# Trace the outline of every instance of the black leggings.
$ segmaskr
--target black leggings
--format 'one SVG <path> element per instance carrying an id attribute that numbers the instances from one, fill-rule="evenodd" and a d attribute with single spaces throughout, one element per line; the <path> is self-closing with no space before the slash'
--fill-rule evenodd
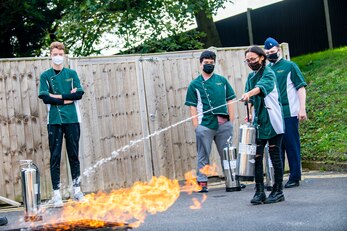
<path id="1" fill-rule="evenodd" d="M 281 156 L 281 149 L 283 134 L 279 134 L 269 139 L 257 139 L 256 143 L 257 143 L 256 155 L 255 162 L 255 182 L 258 183 L 263 183 L 263 155 L 265 146 L 269 141 L 269 152 L 272 164 L 274 169 L 274 173 L 275 183 L 280 184 L 282 184 L 283 180 L 283 168 Z"/>
<path id="2" fill-rule="evenodd" d="M 70 124 L 64 124 L 60 125 L 54 124 L 47 124 L 49 142 L 49 146 L 51 155 L 50 162 L 50 170 L 53 190 L 58 190 L 60 187 L 60 170 L 61 154 L 63 139 L 63 134 L 65 135 L 66 147 L 67 152 L 70 165 L 71 173 L 73 182 L 73 186 L 79 186 L 80 184 L 79 180 L 80 174 L 80 163 L 78 157 L 79 149 L 80 127 L 79 123 L 74 123 Z"/>

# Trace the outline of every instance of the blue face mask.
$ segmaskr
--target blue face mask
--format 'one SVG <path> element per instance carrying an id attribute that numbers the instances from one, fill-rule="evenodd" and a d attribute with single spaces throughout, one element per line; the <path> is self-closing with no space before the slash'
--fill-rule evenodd
<path id="1" fill-rule="evenodd" d="M 267 55 L 267 60 L 268 58 L 269 62 L 274 63 L 278 60 L 279 56 L 279 52 L 278 51 L 275 53 Z"/>

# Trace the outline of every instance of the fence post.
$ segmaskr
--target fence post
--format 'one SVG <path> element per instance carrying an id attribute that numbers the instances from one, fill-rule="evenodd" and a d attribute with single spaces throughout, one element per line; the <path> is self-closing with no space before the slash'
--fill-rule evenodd
<path id="1" fill-rule="evenodd" d="M 326 21 L 327 33 L 329 48 L 330 49 L 334 48 L 333 47 L 332 35 L 330 19 L 329 8 L 328 0 L 323 0 L 324 4 L 325 17 Z"/>
<path id="2" fill-rule="evenodd" d="M 143 65 L 143 60 L 144 59 L 140 58 L 136 60 L 136 73 L 138 88 L 140 113 L 141 117 L 141 122 L 143 134 L 143 138 L 149 135 L 150 134 L 150 130 L 148 122 L 148 116 L 147 107 L 146 96 L 144 80 Z M 151 143 L 150 139 L 142 141 L 144 142 L 144 155 L 145 163 L 144 163 L 146 171 L 146 179 L 149 180 L 154 176 L 154 171 L 153 160 Z"/>
<path id="3" fill-rule="evenodd" d="M 250 45 L 253 45 L 254 44 L 253 39 L 252 25 L 251 16 L 251 10 L 252 10 L 251 8 L 247 8 L 247 21 L 248 29 L 249 41 Z"/>
<path id="4" fill-rule="evenodd" d="M 290 60 L 289 44 L 288 43 L 281 43 L 280 45 L 282 52 L 282 57 L 287 60 L 290 61 Z"/>

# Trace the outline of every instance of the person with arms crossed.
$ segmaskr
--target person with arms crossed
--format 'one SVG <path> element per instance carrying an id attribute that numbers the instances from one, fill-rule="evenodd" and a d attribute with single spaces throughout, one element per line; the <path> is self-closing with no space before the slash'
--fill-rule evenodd
<path id="1" fill-rule="evenodd" d="M 74 200 L 82 200 L 84 196 L 80 188 L 80 163 L 78 155 L 79 151 L 80 125 L 81 118 L 78 106 L 78 102 L 82 97 L 84 92 L 77 74 L 74 70 L 63 67 L 65 50 L 64 44 L 60 42 L 53 42 L 50 46 L 50 54 L 52 61 L 52 67 L 41 74 L 40 79 L 38 96 L 47 105 L 48 109 L 47 124 L 50 155 L 50 169 L 53 192 L 53 197 L 51 201 L 55 207 L 63 206 L 60 190 L 60 166 L 63 137 L 65 134 L 66 147 L 71 171 L 73 186 Z"/>

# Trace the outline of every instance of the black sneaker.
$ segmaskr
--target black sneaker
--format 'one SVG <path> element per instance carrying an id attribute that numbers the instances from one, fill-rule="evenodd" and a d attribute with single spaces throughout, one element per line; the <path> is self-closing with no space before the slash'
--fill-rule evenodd
<path id="1" fill-rule="evenodd" d="M 8 224 L 8 221 L 6 217 L 0 217 L 0 226 L 4 226 L 4 225 Z"/>
<path id="2" fill-rule="evenodd" d="M 202 193 L 207 193 L 208 192 L 207 183 L 208 182 L 198 182 L 198 183 L 201 188 L 202 189 L 199 191 L 197 192 Z"/>
<path id="3" fill-rule="evenodd" d="M 299 181 L 297 181 L 289 180 L 285 185 L 284 187 L 286 188 L 290 188 L 297 187 L 301 184 L 299 184 Z"/>

